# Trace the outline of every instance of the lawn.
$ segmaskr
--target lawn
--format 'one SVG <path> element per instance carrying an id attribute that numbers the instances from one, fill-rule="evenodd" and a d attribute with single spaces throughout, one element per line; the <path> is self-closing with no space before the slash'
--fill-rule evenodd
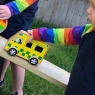
<path id="1" fill-rule="evenodd" d="M 49 82 L 34 74 L 26 70 L 25 80 L 24 87 L 24 91 L 25 95 L 64 95 L 65 90 L 64 90 L 61 88 Z M 72 67 L 76 56 L 78 47 L 76 46 L 64 46 L 56 44 L 57 45 L 51 44 L 50 43 L 50 47 L 47 54 L 46 53 L 45 59 L 49 61 L 63 69 L 69 72 L 71 72 Z M 5 80 L 4 87 L 3 87 L 1 91 L 0 89 L 0 95 L 10 95 L 12 87 L 12 83 L 11 70 L 10 66 L 9 66 L 5 76 Z M 32 28 L 40 27 L 44 26 L 45 27 L 51 28 L 55 27 L 56 28 L 61 26 L 52 25 L 54 24 L 44 23 L 40 20 L 34 20 L 33 25 L 32 23 Z"/>

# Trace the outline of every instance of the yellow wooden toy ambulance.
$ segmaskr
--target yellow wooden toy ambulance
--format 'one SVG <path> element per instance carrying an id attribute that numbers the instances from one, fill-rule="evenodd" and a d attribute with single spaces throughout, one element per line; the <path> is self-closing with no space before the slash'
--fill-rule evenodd
<path id="1" fill-rule="evenodd" d="M 49 45 L 41 41 L 32 40 L 30 43 L 27 43 L 28 40 L 30 36 L 24 31 L 20 30 L 22 31 L 20 31 L 10 38 L 6 44 L 5 48 L 6 52 L 7 50 L 11 56 L 15 56 L 16 55 L 21 57 L 27 60 L 29 60 L 30 64 L 35 65 L 39 63 L 41 63 L 41 62 L 43 59 L 47 51 L 49 46 L 47 46 Z"/>

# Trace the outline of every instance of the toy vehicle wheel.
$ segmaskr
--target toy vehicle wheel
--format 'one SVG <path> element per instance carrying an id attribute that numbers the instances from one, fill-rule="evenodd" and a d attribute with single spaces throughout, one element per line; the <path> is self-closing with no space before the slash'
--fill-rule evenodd
<path id="1" fill-rule="evenodd" d="M 33 56 L 30 60 L 30 64 L 35 65 L 38 63 L 38 59 L 34 57 Z"/>
<path id="2" fill-rule="evenodd" d="M 11 56 L 15 56 L 17 54 L 17 50 L 15 48 L 11 48 L 9 49 L 9 53 Z"/>

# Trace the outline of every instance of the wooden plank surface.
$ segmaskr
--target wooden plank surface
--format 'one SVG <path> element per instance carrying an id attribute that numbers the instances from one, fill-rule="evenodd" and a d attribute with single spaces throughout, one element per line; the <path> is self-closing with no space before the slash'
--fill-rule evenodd
<path id="1" fill-rule="evenodd" d="M 42 20 L 45 14 L 46 14 L 46 10 L 48 6 L 48 2 L 49 4 L 48 0 L 39 0 L 38 5 L 38 10 L 36 14 L 38 14 L 35 16 L 39 19 L 42 18 Z"/>
<path id="2" fill-rule="evenodd" d="M 80 21 L 79 22 L 80 25 L 83 25 L 86 23 L 90 23 L 90 20 L 88 18 L 88 13 L 86 13 L 86 12 L 89 7 L 89 1 L 85 0 L 82 2 L 86 4 L 85 5 L 83 11 L 82 16 Z M 82 20 L 83 23 L 81 24 L 81 20 Z"/>
<path id="3" fill-rule="evenodd" d="M 67 13 L 69 9 L 69 7 L 68 7 L 70 3 L 70 0 L 63 0 L 62 6 L 60 6 L 61 8 L 59 16 L 59 19 L 56 20 L 58 21 L 60 26 L 66 26 L 66 21 L 65 20 L 67 16 Z M 53 17 L 52 16 L 52 18 L 53 18 Z"/>
<path id="4" fill-rule="evenodd" d="M 53 3 L 51 3 L 53 7 L 52 14 L 50 18 L 50 22 L 55 23 L 53 24 L 58 24 L 58 20 L 56 19 L 59 19 L 59 15 L 62 15 L 60 13 L 61 7 L 63 4 L 63 0 L 60 0 L 60 3 L 59 0 L 54 0 Z"/>
<path id="5" fill-rule="evenodd" d="M 83 10 L 85 6 L 85 4 L 83 0 L 78 0 L 75 5 L 76 5 L 76 9 L 75 10 L 74 15 L 71 22 L 72 26 L 74 26 L 75 24 L 75 26 L 79 25 L 80 19 L 82 23 L 81 15 L 82 17 L 83 13 L 82 15 L 83 11 Z M 87 11 L 83 12 L 86 13 L 86 12 Z M 81 6 L 80 7 L 80 5 L 81 5 Z"/>
<path id="6" fill-rule="evenodd" d="M 54 11 L 54 8 L 55 0 L 48 0 L 46 8 L 44 9 L 45 11 L 45 13 L 42 19 L 43 21 L 47 22 L 51 22 L 51 18 Z"/>
<path id="7" fill-rule="evenodd" d="M 34 66 L 30 64 L 29 63 L 28 61 L 19 57 L 15 56 L 10 56 L 4 49 L 5 45 L 7 41 L 6 39 L 0 36 L 0 56 L 7 59 L 12 62 L 30 71 L 31 72 L 32 72 L 37 75 L 45 79 L 58 86 L 64 89 L 65 89 L 68 83 L 69 79 L 70 73 L 69 73 L 66 71 L 53 64 L 49 62 L 44 59 L 41 64 L 39 64 L 35 66 Z"/>
<path id="8" fill-rule="evenodd" d="M 65 26 L 71 27 L 72 23 L 71 22 L 73 18 L 75 11 L 77 4 L 76 6 L 77 0 L 70 0 L 70 3 L 68 7 L 69 7 L 67 14 L 67 16 L 65 20 L 66 22 L 65 21 L 66 25 Z"/>

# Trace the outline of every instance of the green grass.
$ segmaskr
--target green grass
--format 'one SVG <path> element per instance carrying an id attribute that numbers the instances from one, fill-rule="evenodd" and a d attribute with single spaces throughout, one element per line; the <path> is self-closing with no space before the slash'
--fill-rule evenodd
<path id="1" fill-rule="evenodd" d="M 64 95 L 65 90 L 64 90 L 61 88 L 49 82 L 34 74 L 28 71 L 26 71 L 25 79 L 24 88 L 25 95 Z M 77 53 L 77 46 L 65 46 L 50 44 L 50 47 L 47 54 L 46 53 L 45 59 L 53 63 L 63 69 L 69 71 L 67 72 L 71 72 L 72 67 Z M 1 91 L 0 89 L 0 95 L 10 95 L 12 88 L 12 83 L 11 70 L 10 65 L 6 73 L 4 87 L 3 87 Z M 33 23 L 32 28 L 34 28 L 44 26 L 49 28 L 53 28 L 53 27 L 57 28 L 59 26 L 52 25 L 54 24 L 44 23 L 40 20 L 35 20 Z"/>

